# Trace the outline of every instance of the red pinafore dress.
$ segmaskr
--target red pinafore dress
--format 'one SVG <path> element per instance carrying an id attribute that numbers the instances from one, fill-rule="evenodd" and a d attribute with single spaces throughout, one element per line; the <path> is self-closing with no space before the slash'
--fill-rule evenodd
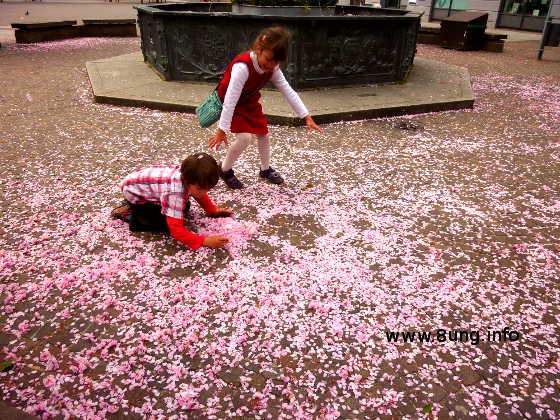
<path id="1" fill-rule="evenodd" d="M 268 82 L 272 76 L 272 72 L 266 72 L 260 75 L 255 69 L 249 52 L 245 52 L 240 54 L 229 63 L 217 88 L 218 96 L 223 103 L 231 77 L 232 66 L 237 63 L 246 63 L 249 72 L 249 76 L 245 84 L 233 114 L 231 125 L 231 133 L 249 133 L 259 135 L 266 135 L 268 132 L 268 122 L 263 112 L 261 104 L 259 100 L 261 96 L 260 91 Z"/>

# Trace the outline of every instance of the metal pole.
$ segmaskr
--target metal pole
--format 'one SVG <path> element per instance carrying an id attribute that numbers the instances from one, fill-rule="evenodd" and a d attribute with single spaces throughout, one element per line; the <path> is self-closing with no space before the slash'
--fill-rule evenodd
<path id="1" fill-rule="evenodd" d="M 553 0 L 550 0 L 549 7 L 545 21 L 543 32 L 537 56 L 537 60 L 541 60 L 543 55 L 545 42 L 549 28 L 551 19 L 551 15 Z"/>

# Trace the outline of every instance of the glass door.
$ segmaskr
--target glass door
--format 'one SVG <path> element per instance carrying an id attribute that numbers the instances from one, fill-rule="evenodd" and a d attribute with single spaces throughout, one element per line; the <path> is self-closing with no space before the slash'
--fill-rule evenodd
<path id="1" fill-rule="evenodd" d="M 527 30 L 542 32 L 544 26 L 544 21 L 546 17 L 551 0 L 503 0 L 501 6 L 496 26 L 499 27 Z"/>

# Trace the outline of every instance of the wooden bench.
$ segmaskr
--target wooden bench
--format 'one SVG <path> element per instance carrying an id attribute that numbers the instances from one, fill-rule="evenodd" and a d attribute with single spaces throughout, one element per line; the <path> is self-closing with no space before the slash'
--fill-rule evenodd
<path id="1" fill-rule="evenodd" d="M 11 25 L 15 30 L 16 43 L 33 43 L 80 37 L 137 37 L 136 19 L 85 19 L 81 25 L 77 25 L 77 21 L 73 20 L 65 21 L 31 22 L 22 22 L 12 23 Z"/>
<path id="2" fill-rule="evenodd" d="M 137 36 L 136 19 L 83 19 L 82 36 L 97 37 L 133 37 Z"/>
<path id="3" fill-rule="evenodd" d="M 504 40 L 507 39 L 507 35 L 488 32 L 484 33 L 485 41 L 482 50 L 492 52 L 503 52 L 504 44 Z M 421 27 L 418 34 L 418 43 L 425 44 L 441 45 L 440 32 L 440 27 Z"/>
<path id="4" fill-rule="evenodd" d="M 33 22 L 24 22 L 12 23 L 11 25 L 15 30 L 15 38 L 17 43 L 32 43 L 72 38 L 76 36 L 76 30 L 74 25 L 78 22 L 74 20 L 69 20 L 67 21 Z"/>

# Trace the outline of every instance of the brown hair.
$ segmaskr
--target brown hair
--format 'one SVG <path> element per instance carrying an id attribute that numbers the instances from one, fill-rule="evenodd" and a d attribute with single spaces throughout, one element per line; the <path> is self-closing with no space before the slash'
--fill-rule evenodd
<path id="1" fill-rule="evenodd" d="M 283 27 L 279 26 L 264 28 L 259 34 L 255 40 L 252 47 L 253 50 L 264 49 L 272 51 L 273 55 L 273 59 L 279 62 L 285 62 L 287 59 L 289 42 L 291 38 L 290 32 Z"/>
<path id="2" fill-rule="evenodd" d="M 182 182 L 185 187 L 188 185 L 196 185 L 201 188 L 209 190 L 216 186 L 219 180 L 220 169 L 215 159 L 211 156 L 205 153 L 196 153 L 184 159 L 181 165 L 181 176 Z"/>

